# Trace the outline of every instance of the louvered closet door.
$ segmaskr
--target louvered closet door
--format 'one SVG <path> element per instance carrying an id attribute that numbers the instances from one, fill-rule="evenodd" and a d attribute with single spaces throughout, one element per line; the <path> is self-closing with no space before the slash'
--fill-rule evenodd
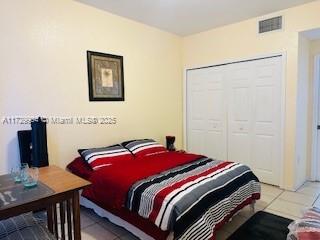
<path id="1" fill-rule="evenodd" d="M 226 123 L 226 103 L 225 99 L 226 95 L 225 68 L 224 65 L 219 67 L 211 68 L 206 68 L 198 70 L 194 70 L 188 71 L 187 80 L 187 147 L 188 151 L 203 154 L 212 158 L 219 159 L 227 159 Z"/>

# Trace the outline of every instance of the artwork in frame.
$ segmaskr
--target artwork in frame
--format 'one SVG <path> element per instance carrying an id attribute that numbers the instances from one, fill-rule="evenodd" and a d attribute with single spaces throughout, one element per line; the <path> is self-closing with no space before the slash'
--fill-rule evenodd
<path id="1" fill-rule="evenodd" d="M 87 51 L 88 78 L 89 84 L 89 101 L 124 101 L 124 86 L 123 63 L 123 57 L 115 55 L 102 53 L 99 52 Z"/>

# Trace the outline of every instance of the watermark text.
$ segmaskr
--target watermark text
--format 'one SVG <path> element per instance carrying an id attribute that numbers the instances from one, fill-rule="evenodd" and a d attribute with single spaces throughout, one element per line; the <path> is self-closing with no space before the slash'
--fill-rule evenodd
<path id="1" fill-rule="evenodd" d="M 117 118 L 113 116 L 49 116 L 45 117 L 40 118 L 42 121 L 48 123 L 46 124 L 63 125 L 99 125 L 97 124 L 106 125 L 113 125 L 117 124 Z M 1 118 L 1 124 L 6 125 L 19 125 L 30 124 L 33 122 L 38 120 L 38 117 L 24 116 L 6 116 Z"/>

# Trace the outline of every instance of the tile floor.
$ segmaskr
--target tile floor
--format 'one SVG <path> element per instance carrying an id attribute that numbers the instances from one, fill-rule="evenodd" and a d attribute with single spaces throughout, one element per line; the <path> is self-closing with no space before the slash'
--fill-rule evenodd
<path id="1" fill-rule="evenodd" d="M 307 182 L 296 192 L 284 191 L 276 187 L 264 184 L 262 184 L 262 195 L 260 200 L 256 204 L 255 211 L 263 210 L 271 213 L 292 219 L 298 219 L 301 215 L 301 211 L 305 208 L 314 205 L 320 207 L 320 183 Z M 81 217 L 82 239 L 85 240 L 134 240 L 138 239 L 124 229 L 113 224 L 107 220 L 99 217 L 93 211 L 83 208 L 81 210 Z M 253 214 L 253 213 L 249 206 L 242 210 L 228 223 L 220 230 L 217 233 L 217 240 L 224 240 L 231 234 Z"/>

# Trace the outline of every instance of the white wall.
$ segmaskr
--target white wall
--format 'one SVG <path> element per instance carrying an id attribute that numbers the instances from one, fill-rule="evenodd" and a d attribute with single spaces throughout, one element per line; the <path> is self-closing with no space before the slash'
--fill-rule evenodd
<path id="1" fill-rule="evenodd" d="M 48 125 L 48 139 L 50 163 L 64 166 L 76 156 L 78 148 L 104 146 L 133 138 L 150 137 L 163 142 L 165 135 L 170 134 L 177 136 L 177 148 L 182 147 L 182 101 L 181 38 L 148 26 L 122 18 L 71 0 L 12 0 L 1 1 L 0 14 L 0 55 L 0 117 L 15 115 L 74 116 L 116 116 L 118 124 L 110 126 L 96 125 L 92 126 L 78 125 Z M 124 56 L 125 102 L 88 102 L 88 88 L 86 50 L 92 50 Z M 17 125 L 4 125 L 0 123 L 0 174 L 8 171 L 11 166 L 19 160 L 16 130 L 30 127 Z"/>

